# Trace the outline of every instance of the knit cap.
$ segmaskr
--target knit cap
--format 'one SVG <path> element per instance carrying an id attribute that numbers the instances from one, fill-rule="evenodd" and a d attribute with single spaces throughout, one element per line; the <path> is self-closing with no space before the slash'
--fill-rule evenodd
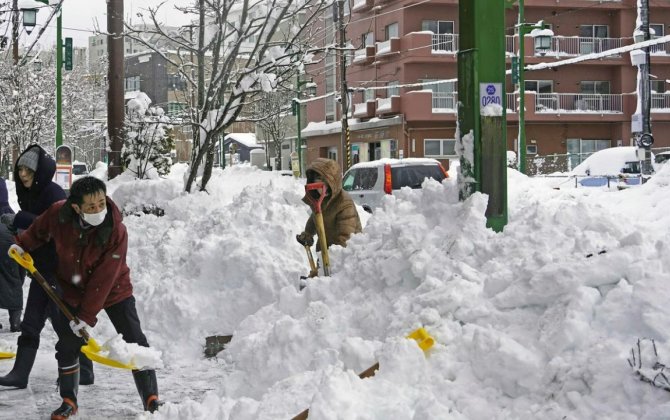
<path id="1" fill-rule="evenodd" d="M 34 172 L 37 170 L 39 158 L 39 152 L 37 148 L 33 147 L 22 154 L 18 161 L 18 166 L 23 166 L 30 169 Z"/>

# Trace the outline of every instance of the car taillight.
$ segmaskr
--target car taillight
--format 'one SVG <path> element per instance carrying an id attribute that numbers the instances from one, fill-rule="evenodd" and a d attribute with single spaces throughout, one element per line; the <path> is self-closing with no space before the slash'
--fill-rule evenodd
<path id="1" fill-rule="evenodd" d="M 391 169 L 390 164 L 385 164 L 384 167 L 384 190 L 386 194 L 391 194 L 392 192 L 392 188 Z"/>
<path id="2" fill-rule="evenodd" d="M 438 165 L 440 169 L 445 177 L 445 178 L 449 178 L 449 176 L 447 172 L 444 168 L 442 164 L 440 163 L 438 163 Z"/>

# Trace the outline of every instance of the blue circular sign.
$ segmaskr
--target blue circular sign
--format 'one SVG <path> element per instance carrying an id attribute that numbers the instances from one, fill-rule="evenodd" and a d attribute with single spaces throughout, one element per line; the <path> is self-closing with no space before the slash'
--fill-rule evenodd
<path id="1" fill-rule="evenodd" d="M 496 89 L 494 85 L 491 84 L 486 87 L 486 91 L 488 95 L 494 95 L 496 93 Z"/>

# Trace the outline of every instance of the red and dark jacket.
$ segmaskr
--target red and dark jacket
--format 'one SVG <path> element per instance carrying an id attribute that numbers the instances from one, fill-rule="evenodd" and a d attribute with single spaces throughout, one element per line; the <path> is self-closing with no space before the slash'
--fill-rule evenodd
<path id="1" fill-rule="evenodd" d="M 63 300 L 76 309 L 77 317 L 93 327 L 97 321 L 96 316 L 101 310 L 124 300 L 132 295 L 132 288 L 126 258 L 128 239 L 126 227 L 122 222 L 122 216 L 115 204 L 107 197 L 107 214 L 103 223 L 96 227 L 82 228 L 79 215 L 73 209 L 69 200 L 63 200 L 55 203 L 34 221 L 28 229 L 17 236 L 17 244 L 25 250 L 30 251 L 53 239 L 58 257 L 58 266 L 55 276 L 63 290 Z"/>

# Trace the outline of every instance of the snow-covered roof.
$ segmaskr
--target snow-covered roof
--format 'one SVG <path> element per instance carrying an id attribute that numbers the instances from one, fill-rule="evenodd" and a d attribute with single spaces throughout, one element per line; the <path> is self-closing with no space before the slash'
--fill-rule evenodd
<path id="1" fill-rule="evenodd" d="M 263 147 L 259 144 L 257 142 L 255 133 L 230 133 L 225 136 L 224 140 L 232 139 L 246 146 L 251 148 L 256 147 Z"/>

